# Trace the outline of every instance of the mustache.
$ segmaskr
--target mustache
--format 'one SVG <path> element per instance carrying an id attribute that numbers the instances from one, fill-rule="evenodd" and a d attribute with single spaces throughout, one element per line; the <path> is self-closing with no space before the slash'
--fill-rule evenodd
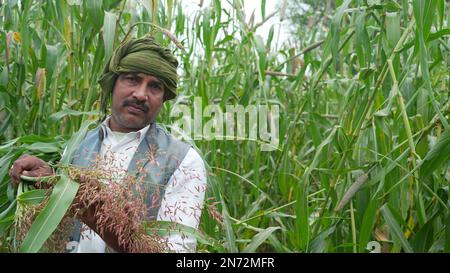
<path id="1" fill-rule="evenodd" d="M 123 107 L 131 106 L 139 109 L 146 113 L 148 113 L 149 109 L 149 106 L 146 105 L 144 101 L 140 101 L 135 99 L 128 99 L 123 102 Z"/>

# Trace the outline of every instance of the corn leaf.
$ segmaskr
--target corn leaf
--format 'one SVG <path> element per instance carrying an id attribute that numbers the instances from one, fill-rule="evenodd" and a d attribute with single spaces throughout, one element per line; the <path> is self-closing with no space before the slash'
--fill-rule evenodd
<path id="1" fill-rule="evenodd" d="M 63 173 L 60 179 L 54 187 L 48 203 L 45 207 L 39 214 L 28 232 L 20 248 L 20 253 L 35 253 L 39 251 L 47 239 L 54 231 L 70 206 L 78 190 L 79 184 L 73 181 Z"/>
<path id="2" fill-rule="evenodd" d="M 433 145 L 426 155 L 420 168 L 420 173 L 421 177 L 425 178 L 430 176 L 435 170 L 444 164 L 448 164 L 450 156 L 450 130 L 446 130 L 437 141 L 435 145 Z"/>
<path id="3" fill-rule="evenodd" d="M 391 232 L 392 232 L 392 236 L 396 237 L 400 242 L 403 247 L 404 251 L 410 253 L 414 252 L 412 247 L 401 230 L 400 226 L 397 222 L 392 213 L 391 210 L 387 204 L 386 204 L 381 207 L 381 211 L 386 222 L 389 227 Z"/>
<path id="4" fill-rule="evenodd" d="M 255 235 L 253 237 L 251 241 L 242 251 L 244 253 L 251 253 L 256 251 L 258 247 L 268 239 L 271 234 L 277 230 L 281 229 L 281 227 L 269 227 L 263 230 L 262 230 Z"/>

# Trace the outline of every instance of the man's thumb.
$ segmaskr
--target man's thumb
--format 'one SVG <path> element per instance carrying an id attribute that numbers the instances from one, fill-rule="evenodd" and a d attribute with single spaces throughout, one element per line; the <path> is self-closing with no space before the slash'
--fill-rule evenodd
<path id="1" fill-rule="evenodd" d="M 24 171 L 23 170 L 22 175 L 30 177 L 38 177 L 39 175 L 40 174 L 36 171 Z"/>

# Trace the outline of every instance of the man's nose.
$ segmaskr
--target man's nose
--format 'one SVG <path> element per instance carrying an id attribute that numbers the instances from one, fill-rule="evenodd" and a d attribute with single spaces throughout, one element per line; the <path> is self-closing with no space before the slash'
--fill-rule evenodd
<path id="1" fill-rule="evenodd" d="M 133 95 L 137 100 L 142 101 L 147 101 L 146 84 L 141 83 L 143 84 L 138 85 L 135 90 L 134 89 Z"/>

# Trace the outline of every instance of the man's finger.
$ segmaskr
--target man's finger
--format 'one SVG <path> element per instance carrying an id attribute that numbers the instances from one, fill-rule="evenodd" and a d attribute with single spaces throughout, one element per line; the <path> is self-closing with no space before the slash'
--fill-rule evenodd
<path id="1" fill-rule="evenodd" d="M 22 175 L 32 177 L 38 177 L 42 176 L 42 173 L 40 169 L 35 170 L 30 171 L 24 170 L 22 173 Z"/>
<path id="2" fill-rule="evenodd" d="M 19 183 L 20 179 L 20 175 L 22 174 L 23 170 L 30 170 L 33 168 L 34 164 L 33 165 L 33 160 L 30 160 L 30 157 L 28 157 L 25 155 L 15 161 L 10 171 L 10 175 L 13 180 L 13 182 Z"/>
<path id="3" fill-rule="evenodd" d="M 22 173 L 23 175 L 33 177 L 39 177 L 48 176 L 52 175 L 52 170 L 48 168 L 42 167 L 37 168 L 39 169 L 31 170 L 24 170 Z"/>
<path id="4" fill-rule="evenodd" d="M 38 158 L 33 156 L 28 156 L 21 159 L 20 158 L 20 162 L 23 167 L 23 169 L 30 170 L 34 170 L 43 166 L 44 166 L 44 162 Z"/>
<path id="5" fill-rule="evenodd" d="M 22 169 L 22 164 L 19 163 L 19 164 L 14 163 L 11 169 L 10 168 L 10 173 L 9 173 L 12 180 L 15 184 L 18 184 L 20 180 L 20 174 L 22 173 L 23 167 Z"/>
<path id="6" fill-rule="evenodd" d="M 11 180 L 15 186 L 17 184 L 15 174 L 13 170 L 14 166 L 12 165 L 10 170 L 9 171 L 9 175 L 11 178 Z"/>
<path id="7" fill-rule="evenodd" d="M 29 173 L 30 172 L 33 172 L 40 169 L 44 169 L 45 163 L 44 165 L 43 161 L 36 157 L 25 154 L 18 159 L 14 162 L 12 167 L 9 173 L 12 180 L 14 184 L 19 184 L 20 180 L 20 175 L 25 174 L 23 175 L 30 176 L 40 176 L 33 173 Z M 41 173 L 36 173 L 39 174 L 45 174 L 42 170 Z M 22 173 L 25 171 L 29 171 L 26 173 Z"/>

